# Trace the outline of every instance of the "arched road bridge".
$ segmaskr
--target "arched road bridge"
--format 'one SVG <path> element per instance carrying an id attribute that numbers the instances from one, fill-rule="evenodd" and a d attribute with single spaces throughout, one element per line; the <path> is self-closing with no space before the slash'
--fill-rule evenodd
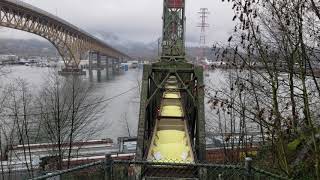
<path id="1" fill-rule="evenodd" d="M 40 36 L 51 42 L 56 48 L 63 59 L 65 66 L 65 72 L 75 72 L 79 71 L 79 66 L 81 57 L 88 53 L 93 53 L 97 54 L 99 58 L 103 56 L 110 58 L 119 62 L 130 58 L 129 56 L 112 47 L 104 42 L 98 39 L 81 29 L 56 16 L 21 1 L 13 0 L 0 0 L 0 26 L 16 29 L 32 33 Z"/>

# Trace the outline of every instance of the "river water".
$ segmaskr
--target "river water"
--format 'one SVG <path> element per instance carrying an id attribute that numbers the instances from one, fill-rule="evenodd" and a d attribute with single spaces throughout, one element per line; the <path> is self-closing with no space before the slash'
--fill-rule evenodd
<path id="1" fill-rule="evenodd" d="M 108 79 L 105 71 L 101 71 L 101 79 L 98 80 L 96 71 L 93 71 L 93 77 L 90 78 L 88 72 L 84 80 L 90 82 L 96 88 L 94 93 L 107 99 L 111 98 L 111 100 L 107 102 L 107 105 L 102 115 L 97 122 L 101 129 L 103 130 L 96 136 L 92 138 L 95 139 L 111 138 L 116 141 L 117 137 L 132 136 L 136 136 L 138 123 L 140 94 L 138 87 L 141 81 L 142 75 L 142 69 L 129 69 L 129 71 L 113 76 L 109 75 Z M 17 78 L 22 78 L 28 82 L 35 90 L 39 90 L 45 84 L 45 80 L 52 72 L 51 68 L 20 66 L 9 66 L 10 73 L 3 77 L 1 81 L 8 83 L 12 82 Z M 216 88 L 223 85 L 225 73 L 219 70 L 218 70 L 208 72 L 205 78 L 206 85 Z M 206 120 L 210 121 L 212 117 L 206 112 Z M 206 105 L 206 110 L 208 113 L 209 109 Z"/>

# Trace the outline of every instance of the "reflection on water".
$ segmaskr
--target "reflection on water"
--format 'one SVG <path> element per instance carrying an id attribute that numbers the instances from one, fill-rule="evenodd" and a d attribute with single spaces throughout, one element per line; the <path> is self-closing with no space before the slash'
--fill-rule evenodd
<path id="1" fill-rule="evenodd" d="M 115 140 L 119 137 L 126 136 L 136 136 L 138 124 L 139 108 L 140 95 L 139 88 L 133 88 L 140 85 L 142 74 L 142 70 L 136 69 L 128 69 L 130 71 L 113 76 L 110 69 L 108 77 L 106 70 L 87 72 L 87 74 L 84 78 L 84 80 L 90 82 L 95 88 L 94 93 L 98 96 L 103 96 L 105 100 L 111 98 L 111 100 L 107 101 L 107 106 L 103 114 L 97 122 L 99 126 L 103 126 L 101 131 L 98 136 L 92 138 L 94 139 L 111 138 Z M 46 84 L 45 80 L 54 70 L 50 68 L 20 66 L 11 66 L 11 73 L 1 78 L 0 84 L 10 83 L 17 78 L 22 78 L 28 81 L 30 85 L 34 88 L 36 93 L 44 85 Z M 225 71 L 216 70 L 214 71 L 210 71 L 205 78 L 205 83 L 207 87 L 217 88 L 224 86 L 225 78 Z M 206 121 L 213 117 L 207 112 L 211 110 L 206 106 Z M 126 122 L 128 123 L 129 131 L 128 130 Z"/>
<path id="2" fill-rule="evenodd" d="M 99 119 L 97 123 L 101 126 L 104 126 L 98 136 L 92 138 L 94 139 L 111 138 L 115 140 L 117 137 L 128 136 L 129 132 L 131 136 L 135 136 L 137 131 L 139 106 L 139 88 L 136 88 L 141 80 L 142 71 L 138 69 L 131 69 L 127 72 L 113 76 L 111 70 L 108 77 L 105 70 L 99 72 L 93 71 L 91 77 L 89 71 L 83 79 L 91 83 L 94 87 L 94 91 L 93 93 L 100 97 L 104 97 L 104 99 L 108 99 L 106 108 L 103 115 Z M 1 78 L 0 85 L 6 84 L 14 82 L 14 79 L 21 78 L 25 79 L 36 92 L 40 90 L 42 86 L 45 86 L 47 77 L 55 70 L 48 68 L 34 67 L 22 66 L 10 66 L 11 73 Z M 128 132 L 126 121 L 128 123 L 130 131 Z M 100 73 L 100 77 L 96 76 Z"/>

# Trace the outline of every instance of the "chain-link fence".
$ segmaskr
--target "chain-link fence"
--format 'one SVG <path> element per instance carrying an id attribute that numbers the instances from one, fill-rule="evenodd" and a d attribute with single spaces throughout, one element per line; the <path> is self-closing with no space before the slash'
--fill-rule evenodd
<path id="1" fill-rule="evenodd" d="M 48 174 L 34 179 L 36 180 L 40 179 L 61 180 L 81 180 L 85 179 L 96 180 L 136 180 L 143 179 L 147 180 L 168 179 L 186 179 L 193 180 L 191 179 L 212 180 L 273 180 L 289 179 L 275 174 L 258 169 L 251 166 L 251 159 L 247 158 L 244 166 L 230 165 L 221 165 L 197 163 L 171 163 L 140 161 L 114 160 L 108 156 L 104 161 L 100 161 L 84 165 L 70 169 L 57 172 L 49 173 Z"/>

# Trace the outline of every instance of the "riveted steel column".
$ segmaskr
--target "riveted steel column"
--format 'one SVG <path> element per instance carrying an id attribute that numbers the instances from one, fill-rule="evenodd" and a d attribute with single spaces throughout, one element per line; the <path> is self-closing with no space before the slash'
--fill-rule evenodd
<path id="1" fill-rule="evenodd" d="M 206 152 L 205 133 L 205 121 L 204 102 L 204 89 L 203 72 L 203 68 L 201 67 L 196 67 L 195 69 L 195 73 L 197 80 L 197 113 L 196 132 L 197 130 L 196 137 L 196 147 L 199 161 L 203 163 L 206 159 Z"/>
<path id="2" fill-rule="evenodd" d="M 139 119 L 138 130 L 136 156 L 136 160 L 143 160 L 143 158 L 146 152 L 144 151 L 146 151 L 145 147 L 146 147 L 148 142 L 146 138 L 146 116 L 147 118 L 146 106 L 148 97 L 149 85 L 149 77 L 151 73 L 152 70 L 150 65 L 145 65 L 143 69 L 143 74 L 141 88 L 140 107 Z"/>

